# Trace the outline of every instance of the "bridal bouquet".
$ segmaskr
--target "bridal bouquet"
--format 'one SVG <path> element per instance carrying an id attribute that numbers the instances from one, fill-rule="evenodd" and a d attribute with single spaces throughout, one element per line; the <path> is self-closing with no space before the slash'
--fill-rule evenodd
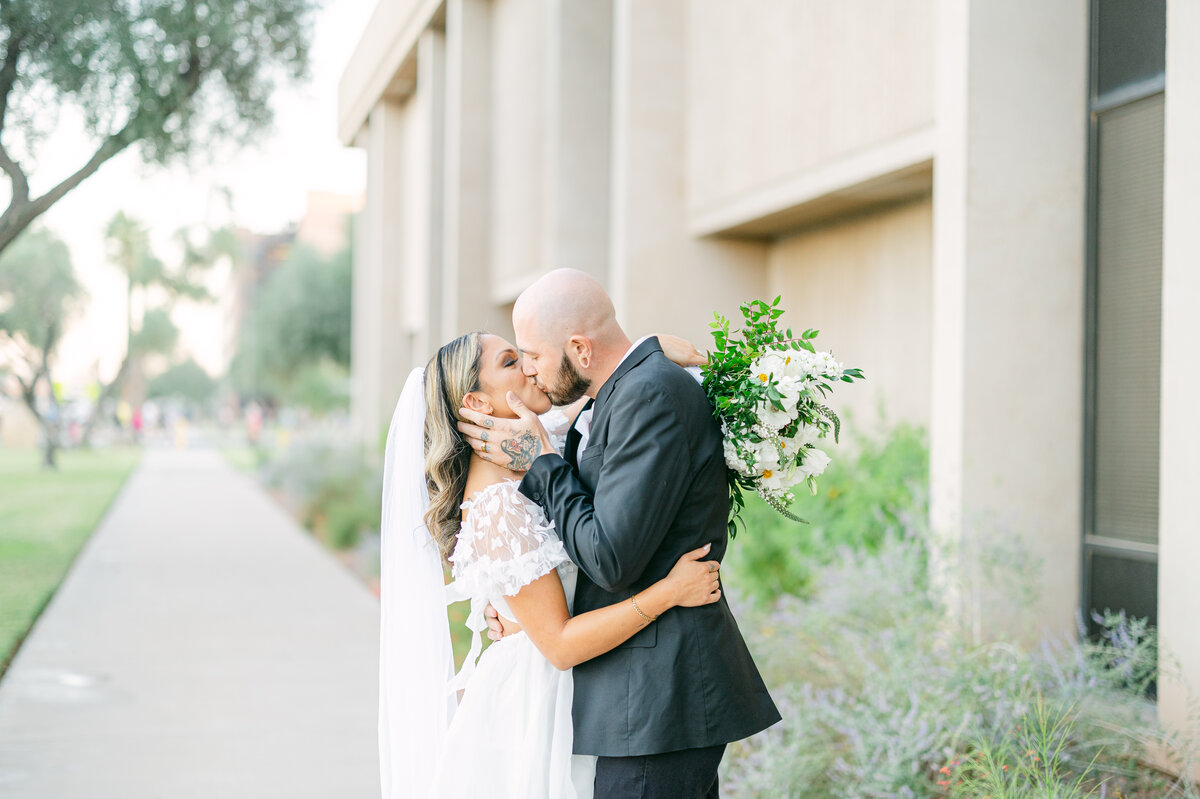
<path id="1" fill-rule="evenodd" d="M 832 432 L 835 443 L 840 433 L 840 419 L 824 402 L 837 381 L 849 383 L 864 377 L 860 369 L 843 367 L 829 352 L 816 350 L 813 342 L 819 331 L 808 329 L 798 336 L 777 327 L 777 321 L 783 313 L 778 296 L 770 304 L 757 299 L 741 305 L 745 328 L 731 333 L 729 320 L 716 313 L 712 324 L 715 346 L 703 371 L 703 383 L 722 428 L 732 510 L 729 525 L 730 534 L 735 536 L 738 517 L 744 507 L 743 491 L 754 490 L 773 508 L 793 521 L 805 521 L 789 511 L 794 487 L 805 483 L 813 495 L 817 493 L 817 479 L 831 462 L 829 456 L 815 445 Z"/>

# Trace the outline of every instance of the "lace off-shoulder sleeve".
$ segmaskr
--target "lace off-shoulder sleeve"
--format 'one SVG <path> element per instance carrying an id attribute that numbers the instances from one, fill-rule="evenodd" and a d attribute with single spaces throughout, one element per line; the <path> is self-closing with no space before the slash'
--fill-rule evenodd
<path id="1" fill-rule="evenodd" d="M 505 481 L 484 489 L 462 504 L 468 513 L 451 559 L 455 581 L 472 597 L 515 596 L 522 587 L 547 574 L 568 559 L 565 549 L 555 533 L 553 523 L 547 520 L 542 509 L 518 492 L 516 481 Z"/>

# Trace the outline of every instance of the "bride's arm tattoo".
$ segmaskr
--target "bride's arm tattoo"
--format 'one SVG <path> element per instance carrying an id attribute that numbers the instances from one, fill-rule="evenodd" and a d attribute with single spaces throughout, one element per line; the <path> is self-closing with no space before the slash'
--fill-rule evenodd
<path id="1" fill-rule="evenodd" d="M 525 471 L 529 469 L 532 463 L 541 453 L 541 440 L 530 431 L 524 431 L 514 438 L 503 440 L 500 444 L 502 450 L 511 457 L 511 461 L 507 466 L 510 470 L 519 471 Z"/>

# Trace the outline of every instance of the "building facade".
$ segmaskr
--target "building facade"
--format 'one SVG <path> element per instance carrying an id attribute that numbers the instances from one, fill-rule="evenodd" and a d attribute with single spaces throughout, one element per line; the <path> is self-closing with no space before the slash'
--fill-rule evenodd
<path id="1" fill-rule="evenodd" d="M 840 399 L 861 427 L 906 419 L 928 429 L 931 448 L 931 522 L 949 542 L 983 529 L 1011 533 L 1043 565 L 1037 627 L 1027 637 L 1073 636 L 1080 611 L 1111 606 L 1156 619 L 1162 641 L 1194 686 L 1200 678 L 1200 592 L 1188 578 L 1200 541 L 1186 493 L 1200 478 L 1200 420 L 1190 409 L 1199 393 L 1200 268 L 1200 145 L 1200 4 L 1190 0 L 841 0 L 653 0 L 382 0 L 345 72 L 340 87 L 339 136 L 368 153 L 367 197 L 356 231 L 353 418 L 364 441 L 380 437 L 409 367 L 424 364 L 439 344 L 473 328 L 509 335 L 512 300 L 539 274 L 564 265 L 591 272 L 608 287 L 631 336 L 664 330 L 705 343 L 713 310 L 730 316 L 744 299 L 780 295 L 794 325 L 819 328 L 842 362 L 864 368 L 869 380 Z M 1186 720 L 1183 681 L 1165 678 L 1158 688 L 1159 710 L 1173 724 Z M 986 625 L 1005 625 L 1003 609 L 977 608 Z"/>

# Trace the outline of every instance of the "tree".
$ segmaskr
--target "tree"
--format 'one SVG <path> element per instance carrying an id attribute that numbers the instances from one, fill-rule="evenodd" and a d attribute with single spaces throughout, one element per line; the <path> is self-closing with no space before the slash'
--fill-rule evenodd
<path id="1" fill-rule="evenodd" d="M 208 373 L 191 358 L 172 366 L 148 382 L 147 396 L 151 398 L 163 397 L 176 398 L 197 405 L 203 404 L 211 398 L 217 389 L 217 383 Z"/>
<path id="2" fill-rule="evenodd" d="M 294 400 L 319 412 L 344 405 L 335 386 L 330 385 L 328 391 L 322 391 L 314 384 L 321 381 L 336 383 L 349 367 L 351 324 L 351 259 L 349 250 L 344 250 L 327 260 L 305 246 L 294 246 L 284 263 L 268 277 L 258 294 L 255 305 L 241 332 L 238 351 L 231 366 L 232 381 L 241 394 L 278 400 Z"/>
<path id="3" fill-rule="evenodd" d="M 270 96 L 279 80 L 307 76 L 314 0 L 139 0 L 135 2 L 96 2 L 92 0 L 3 0 L 0 4 L 0 168 L 11 183 L 11 198 L 0 219 L 0 253 L 11 244 L 22 230 L 113 157 L 136 143 L 146 163 L 161 163 L 222 142 L 242 143 L 268 127 L 272 119 Z M 32 192 L 29 167 L 39 140 L 58 122 L 54 110 L 62 105 L 78 109 L 93 149 L 91 156 L 55 185 L 37 196 Z"/>
<path id="4" fill-rule="evenodd" d="M 153 252 L 146 227 L 121 211 L 114 216 L 105 230 L 110 262 L 124 273 L 127 281 L 126 314 L 127 344 L 125 354 L 114 378 L 101 388 L 97 401 L 83 427 L 80 443 L 87 445 L 104 406 L 118 391 L 130 373 L 144 357 L 153 354 L 168 355 L 174 350 L 178 337 L 178 330 L 170 318 L 170 305 L 178 296 L 200 301 L 211 298 L 200 281 L 203 271 L 220 257 L 232 254 L 233 236 L 225 228 L 210 233 L 206 242 L 197 245 L 185 231 L 176 235 L 184 252 L 180 267 L 171 271 Z M 156 294 L 160 304 L 146 309 L 139 324 L 135 326 L 134 314 L 135 299 L 139 295 L 145 308 Z"/>
<path id="5" fill-rule="evenodd" d="M 44 466 L 55 469 L 60 432 L 60 412 L 51 374 L 51 363 L 68 317 L 81 303 L 86 296 L 75 277 L 66 245 L 47 229 L 35 227 L 27 231 L 0 255 L 0 344 L 4 345 L 4 368 L 12 373 L 19 383 L 23 401 L 38 421 L 43 434 Z M 42 407 L 38 401 L 38 384 L 46 385 L 47 407 Z"/>

